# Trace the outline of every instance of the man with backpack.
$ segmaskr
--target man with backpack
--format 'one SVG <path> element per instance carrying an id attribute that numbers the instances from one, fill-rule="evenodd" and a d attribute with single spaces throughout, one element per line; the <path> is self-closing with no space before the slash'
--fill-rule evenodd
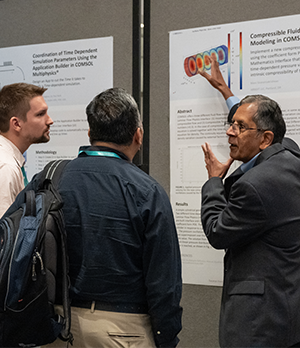
<path id="1" fill-rule="evenodd" d="M 2 88 L 0 92 L 0 183 L 0 218 L 15 199 L 17 195 L 24 187 L 27 182 L 24 166 L 25 161 L 23 154 L 31 144 L 38 143 L 48 142 L 50 138 L 49 133 L 50 127 L 53 122 L 48 113 L 48 107 L 42 95 L 47 89 L 25 83 L 14 83 L 16 84 L 7 85 Z"/>
<path id="2" fill-rule="evenodd" d="M 182 289 L 180 252 L 174 220 L 169 200 L 163 188 L 152 178 L 136 167 L 131 161 L 142 145 L 143 129 L 138 109 L 134 99 L 121 88 L 112 88 L 96 96 L 86 108 L 91 146 L 80 146 L 78 157 L 66 165 L 58 185 L 58 190 L 64 202 L 63 209 L 66 227 L 69 263 L 72 330 L 74 337 L 73 347 L 175 347 L 179 341 L 177 335 L 181 329 L 182 310 L 180 303 Z M 17 199 L 15 205 L 22 201 L 25 190 L 36 190 L 41 178 L 39 173 Z M 67 343 L 57 340 L 50 347 L 64 347 Z M 8 213 L 14 210 L 13 205 Z"/>

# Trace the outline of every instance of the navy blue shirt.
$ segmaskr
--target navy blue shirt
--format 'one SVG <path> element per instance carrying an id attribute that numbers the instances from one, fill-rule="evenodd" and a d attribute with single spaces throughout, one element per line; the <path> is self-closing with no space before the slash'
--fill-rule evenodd
<path id="1" fill-rule="evenodd" d="M 155 180 L 131 163 L 124 154 L 109 148 L 91 146 L 79 148 L 83 150 L 109 151 L 115 153 L 120 157 L 96 156 L 88 156 L 84 152 L 68 164 L 63 173 L 58 188 L 64 202 L 64 209 L 70 266 L 71 298 L 85 300 L 97 300 L 114 304 L 131 304 L 146 305 L 150 316 L 156 345 L 163 347 L 175 346 L 178 342 L 177 334 L 181 329 L 181 320 L 182 310 L 179 304 L 182 290 L 180 250 L 172 211 L 168 197 L 163 189 Z M 38 181 L 38 174 L 26 188 L 26 190 L 35 188 Z"/>

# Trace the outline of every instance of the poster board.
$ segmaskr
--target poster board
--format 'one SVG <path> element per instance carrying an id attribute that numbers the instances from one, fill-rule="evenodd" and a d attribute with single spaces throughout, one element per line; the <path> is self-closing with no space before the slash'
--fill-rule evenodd
<path id="1" fill-rule="evenodd" d="M 49 114 L 54 122 L 50 129 L 50 139 L 48 143 L 31 145 L 26 153 L 27 160 L 25 168 L 29 179 L 36 173 L 42 170 L 49 161 L 56 159 L 72 158 L 76 157 L 79 145 L 89 145 L 88 134 L 88 125 L 85 112 L 86 107 L 93 97 L 102 91 L 113 86 L 113 37 L 74 40 L 50 43 L 2 48 L 0 50 L 0 77 L 0 89 L 3 85 L 18 82 L 30 83 L 49 89 L 43 94 L 49 109 Z"/>
<path id="2" fill-rule="evenodd" d="M 171 201 L 173 208 L 181 247 L 183 266 L 183 279 L 185 283 L 208 285 L 222 285 L 223 263 L 224 251 L 212 249 L 203 232 L 200 217 L 201 187 L 208 180 L 201 145 L 208 141 L 219 161 L 225 161 L 229 155 L 229 148 L 223 125 L 227 118 L 228 110 L 221 94 L 212 88 L 204 78 L 197 73 L 197 67 L 203 67 L 210 74 L 210 65 L 205 57 L 214 53 L 218 57 L 221 71 L 226 82 L 236 96 L 240 98 L 250 94 L 263 94 L 277 101 L 281 107 L 287 127 L 287 136 L 300 143 L 300 84 L 298 83 L 300 75 L 300 15 L 289 16 L 174 31 L 170 32 L 170 193 Z M 235 169 L 240 164 L 235 162 L 231 169 Z"/>

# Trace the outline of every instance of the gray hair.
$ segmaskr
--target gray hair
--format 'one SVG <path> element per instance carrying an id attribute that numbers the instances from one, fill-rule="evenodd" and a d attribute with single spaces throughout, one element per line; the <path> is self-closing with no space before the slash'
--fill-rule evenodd
<path id="1" fill-rule="evenodd" d="M 132 143 L 133 137 L 136 131 L 141 125 L 140 115 L 137 104 L 131 95 L 121 88 L 111 88 L 97 95 L 89 104 L 86 108 L 86 112 L 90 130 L 90 138 L 91 144 L 96 141 L 110 142 L 120 145 L 129 145 Z"/>
<path id="2" fill-rule="evenodd" d="M 278 104 L 273 100 L 265 96 L 261 95 L 249 95 L 242 99 L 239 105 L 248 104 L 252 103 L 257 105 L 257 112 L 253 117 L 253 121 L 254 121 L 258 129 L 265 130 L 263 131 L 269 130 L 273 132 L 274 136 L 273 143 L 281 143 L 286 131 L 286 127 L 285 122 L 282 116 L 282 112 Z"/>

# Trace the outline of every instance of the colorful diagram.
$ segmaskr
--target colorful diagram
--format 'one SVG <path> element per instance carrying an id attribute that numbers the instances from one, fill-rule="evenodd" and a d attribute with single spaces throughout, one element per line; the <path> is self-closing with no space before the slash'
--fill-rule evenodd
<path id="1" fill-rule="evenodd" d="M 217 47 L 189 57 L 185 58 L 184 63 L 184 68 L 187 75 L 187 76 L 191 77 L 197 74 L 199 68 L 200 69 L 210 70 L 211 66 L 210 62 L 209 57 L 214 56 L 216 57 L 219 64 L 220 65 L 226 64 L 228 61 L 228 48 L 224 45 L 222 45 Z"/>

